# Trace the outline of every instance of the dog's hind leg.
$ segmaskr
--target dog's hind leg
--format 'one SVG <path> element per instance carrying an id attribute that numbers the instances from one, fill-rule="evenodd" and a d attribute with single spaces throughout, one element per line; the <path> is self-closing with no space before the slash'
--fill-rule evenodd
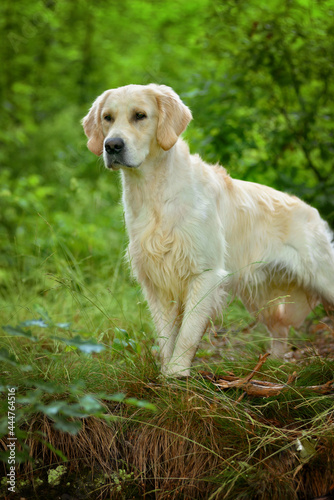
<path id="1" fill-rule="evenodd" d="M 282 357 L 288 350 L 288 336 L 290 327 L 299 328 L 302 324 L 307 316 L 319 301 L 309 294 L 307 294 L 302 288 L 297 287 L 288 287 L 284 295 L 284 290 L 272 290 L 270 294 L 271 298 L 262 308 L 259 315 L 260 319 L 266 326 L 271 335 L 272 339 L 271 352 L 274 357 Z"/>

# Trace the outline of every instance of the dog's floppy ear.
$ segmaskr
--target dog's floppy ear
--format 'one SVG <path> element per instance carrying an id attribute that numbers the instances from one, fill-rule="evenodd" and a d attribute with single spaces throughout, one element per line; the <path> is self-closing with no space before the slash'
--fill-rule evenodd
<path id="1" fill-rule="evenodd" d="M 101 116 L 100 115 L 102 106 L 107 96 L 110 91 L 106 91 L 96 99 L 90 109 L 87 115 L 82 119 L 82 123 L 85 133 L 88 138 L 87 146 L 92 152 L 98 156 L 102 154 L 103 150 L 103 144 L 104 138 L 102 130 Z"/>
<path id="2" fill-rule="evenodd" d="M 176 142 L 179 136 L 186 128 L 192 118 L 192 114 L 188 107 L 184 104 L 180 98 L 170 87 L 163 85 L 150 84 L 149 86 L 153 91 L 157 101 L 159 113 L 157 132 L 157 143 L 166 151 L 172 148 Z"/>

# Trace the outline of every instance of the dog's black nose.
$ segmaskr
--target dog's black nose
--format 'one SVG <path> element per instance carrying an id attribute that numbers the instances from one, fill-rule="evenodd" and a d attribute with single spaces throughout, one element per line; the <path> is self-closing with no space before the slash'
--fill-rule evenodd
<path id="1" fill-rule="evenodd" d="M 110 154 L 120 153 L 124 148 L 125 144 L 123 139 L 121 138 L 110 138 L 105 141 L 105 142 L 104 146 L 107 153 Z"/>

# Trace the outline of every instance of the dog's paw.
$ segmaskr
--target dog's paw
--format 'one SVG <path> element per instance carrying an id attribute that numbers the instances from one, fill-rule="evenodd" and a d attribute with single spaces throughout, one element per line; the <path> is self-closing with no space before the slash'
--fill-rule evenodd
<path id="1" fill-rule="evenodd" d="M 190 376 L 190 369 L 175 363 L 169 363 L 165 365 L 162 368 L 161 372 L 164 377 L 169 378 L 185 378 Z"/>

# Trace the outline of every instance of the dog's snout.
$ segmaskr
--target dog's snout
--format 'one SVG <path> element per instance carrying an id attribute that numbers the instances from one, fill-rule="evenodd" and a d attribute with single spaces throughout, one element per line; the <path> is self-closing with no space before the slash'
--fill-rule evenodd
<path id="1" fill-rule="evenodd" d="M 105 141 L 105 145 L 104 146 L 107 153 L 110 154 L 121 153 L 124 148 L 125 144 L 123 139 L 121 138 L 110 138 Z"/>

